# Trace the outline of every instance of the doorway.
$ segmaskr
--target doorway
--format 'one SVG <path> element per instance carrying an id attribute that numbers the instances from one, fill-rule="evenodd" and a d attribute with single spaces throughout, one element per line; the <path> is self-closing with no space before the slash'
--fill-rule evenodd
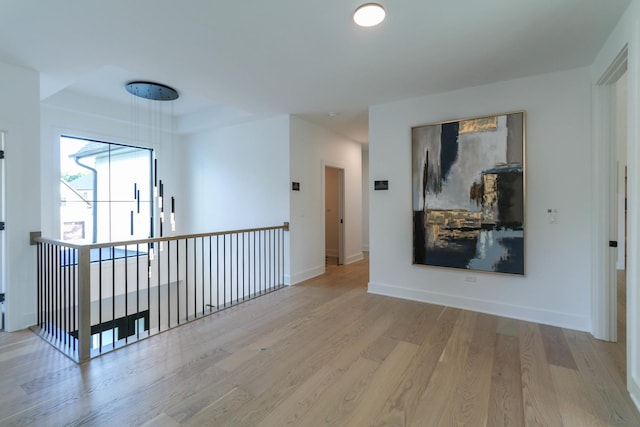
<path id="1" fill-rule="evenodd" d="M 616 278 L 615 282 L 616 292 L 615 304 L 616 308 L 616 345 L 611 349 L 614 362 L 622 378 L 626 378 L 626 345 L 627 341 L 626 334 L 627 327 L 626 316 L 626 303 L 627 285 L 626 281 L 627 259 L 627 176 L 628 172 L 627 151 L 627 115 L 628 111 L 627 104 L 628 99 L 627 75 L 626 70 L 613 85 L 615 92 L 615 142 L 616 200 L 617 215 L 612 221 L 617 230 L 617 250 L 615 267 Z"/>
<path id="2" fill-rule="evenodd" d="M 616 180 L 617 208 L 617 213 L 615 223 L 617 230 L 617 240 L 618 246 L 616 264 L 616 268 L 618 276 L 627 269 L 627 177 L 628 173 L 627 158 L 627 74 L 626 72 L 614 83 L 615 89 L 615 122 L 616 170 L 617 176 Z"/>
<path id="3" fill-rule="evenodd" d="M 325 267 L 344 265 L 344 169 L 327 166 L 324 167 L 325 201 L 324 205 L 325 227 Z"/>
<path id="4" fill-rule="evenodd" d="M 600 218 L 594 224 L 594 241 L 593 264 L 594 282 L 592 298 L 593 308 L 593 334 L 595 338 L 613 342 L 618 341 L 618 269 L 623 268 L 618 262 L 620 258 L 624 267 L 626 230 L 620 230 L 624 225 L 624 197 L 624 174 L 626 162 L 627 134 L 627 89 L 626 85 L 627 55 L 626 46 L 596 84 L 596 129 L 594 153 L 594 175 L 593 189 L 596 218 Z"/>

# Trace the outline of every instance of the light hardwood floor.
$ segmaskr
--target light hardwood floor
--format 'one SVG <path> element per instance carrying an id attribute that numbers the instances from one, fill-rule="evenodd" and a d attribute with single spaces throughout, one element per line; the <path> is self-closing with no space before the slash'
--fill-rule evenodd
<path id="1" fill-rule="evenodd" d="M 640 425 L 640 416 L 626 392 L 615 345 L 596 341 L 585 333 L 444 307 L 366 294 L 368 265 L 366 261 L 347 266 L 330 268 L 327 274 L 298 286 L 290 287 L 109 354 L 78 367 L 31 332 L 0 333 L 0 425 L 58 426 L 62 425 L 233 426 L 351 426 L 405 425 L 426 426 L 543 426 Z"/>

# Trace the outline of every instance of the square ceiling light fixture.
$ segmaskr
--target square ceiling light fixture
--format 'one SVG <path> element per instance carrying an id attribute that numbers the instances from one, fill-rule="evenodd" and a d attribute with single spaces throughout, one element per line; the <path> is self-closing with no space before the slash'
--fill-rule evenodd
<path id="1" fill-rule="evenodd" d="M 370 27 L 375 26 L 381 23 L 385 18 L 386 13 L 384 8 L 382 5 L 375 3 L 367 3 L 358 7 L 355 11 L 353 17 L 355 23 L 360 26 L 365 27 Z"/>

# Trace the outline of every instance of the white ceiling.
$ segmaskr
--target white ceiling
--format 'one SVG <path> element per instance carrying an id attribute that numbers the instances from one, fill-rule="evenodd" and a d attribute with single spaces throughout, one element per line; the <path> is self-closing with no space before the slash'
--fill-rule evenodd
<path id="1" fill-rule="evenodd" d="M 631 0 L 381 0 L 387 11 L 387 19 L 376 28 L 358 28 L 351 20 L 352 11 L 365 0 L 232 0 L 118 0 L 98 1 L 76 0 L 0 0 L 0 60 L 34 69 L 41 73 L 41 96 L 44 100 L 61 91 L 73 91 L 131 104 L 123 85 L 132 80 L 152 80 L 175 87 L 181 95 L 173 110 L 179 117 L 208 111 L 200 117 L 220 113 L 222 117 L 261 117 L 276 114 L 297 114 L 362 143 L 368 141 L 367 110 L 368 105 L 589 65 Z"/>

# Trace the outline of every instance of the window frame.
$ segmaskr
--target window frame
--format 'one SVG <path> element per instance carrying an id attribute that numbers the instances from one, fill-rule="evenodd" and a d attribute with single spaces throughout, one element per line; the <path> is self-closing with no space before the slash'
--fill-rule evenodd
<path id="1" fill-rule="evenodd" d="M 155 207 L 154 186 L 155 174 L 154 165 L 156 160 L 154 148 L 118 142 L 113 142 L 92 138 L 77 136 L 70 134 L 64 133 L 59 135 L 58 142 L 60 148 L 58 157 L 59 171 L 59 177 L 62 182 L 63 178 L 62 161 L 63 156 L 62 149 L 65 140 L 73 140 L 83 142 L 101 144 L 105 145 L 105 152 L 108 159 L 108 172 L 109 170 L 108 182 L 109 188 L 112 184 L 111 167 L 113 147 L 135 150 L 143 150 L 148 153 L 148 193 L 144 194 L 147 199 L 141 203 L 148 203 L 149 208 L 149 227 L 148 234 L 144 236 L 137 236 L 132 238 L 153 238 L 155 231 Z M 111 212 L 113 205 L 120 202 L 128 202 L 128 200 L 113 200 L 110 193 L 107 198 L 98 198 L 96 192 L 98 185 L 98 180 L 97 171 L 93 169 L 96 175 L 92 187 L 93 194 L 90 200 L 94 225 L 84 232 L 92 234 L 91 243 L 98 243 L 98 227 L 104 227 L 104 219 L 102 223 L 98 222 L 97 207 L 107 202 L 109 211 L 107 223 L 109 238 L 105 241 L 112 241 L 114 222 Z M 62 194 L 58 194 L 57 207 L 59 218 L 58 222 L 60 227 L 59 234 L 60 238 L 64 240 L 64 230 L 63 223 L 68 222 L 69 218 L 64 218 L 61 208 L 64 204 L 70 203 L 64 200 Z M 139 207 L 143 194 L 140 194 L 140 200 L 136 197 Z M 129 230 L 129 226 L 122 224 L 122 228 Z M 88 170 L 93 168 L 78 164 Z M 92 155 L 96 156 L 97 152 Z"/>

